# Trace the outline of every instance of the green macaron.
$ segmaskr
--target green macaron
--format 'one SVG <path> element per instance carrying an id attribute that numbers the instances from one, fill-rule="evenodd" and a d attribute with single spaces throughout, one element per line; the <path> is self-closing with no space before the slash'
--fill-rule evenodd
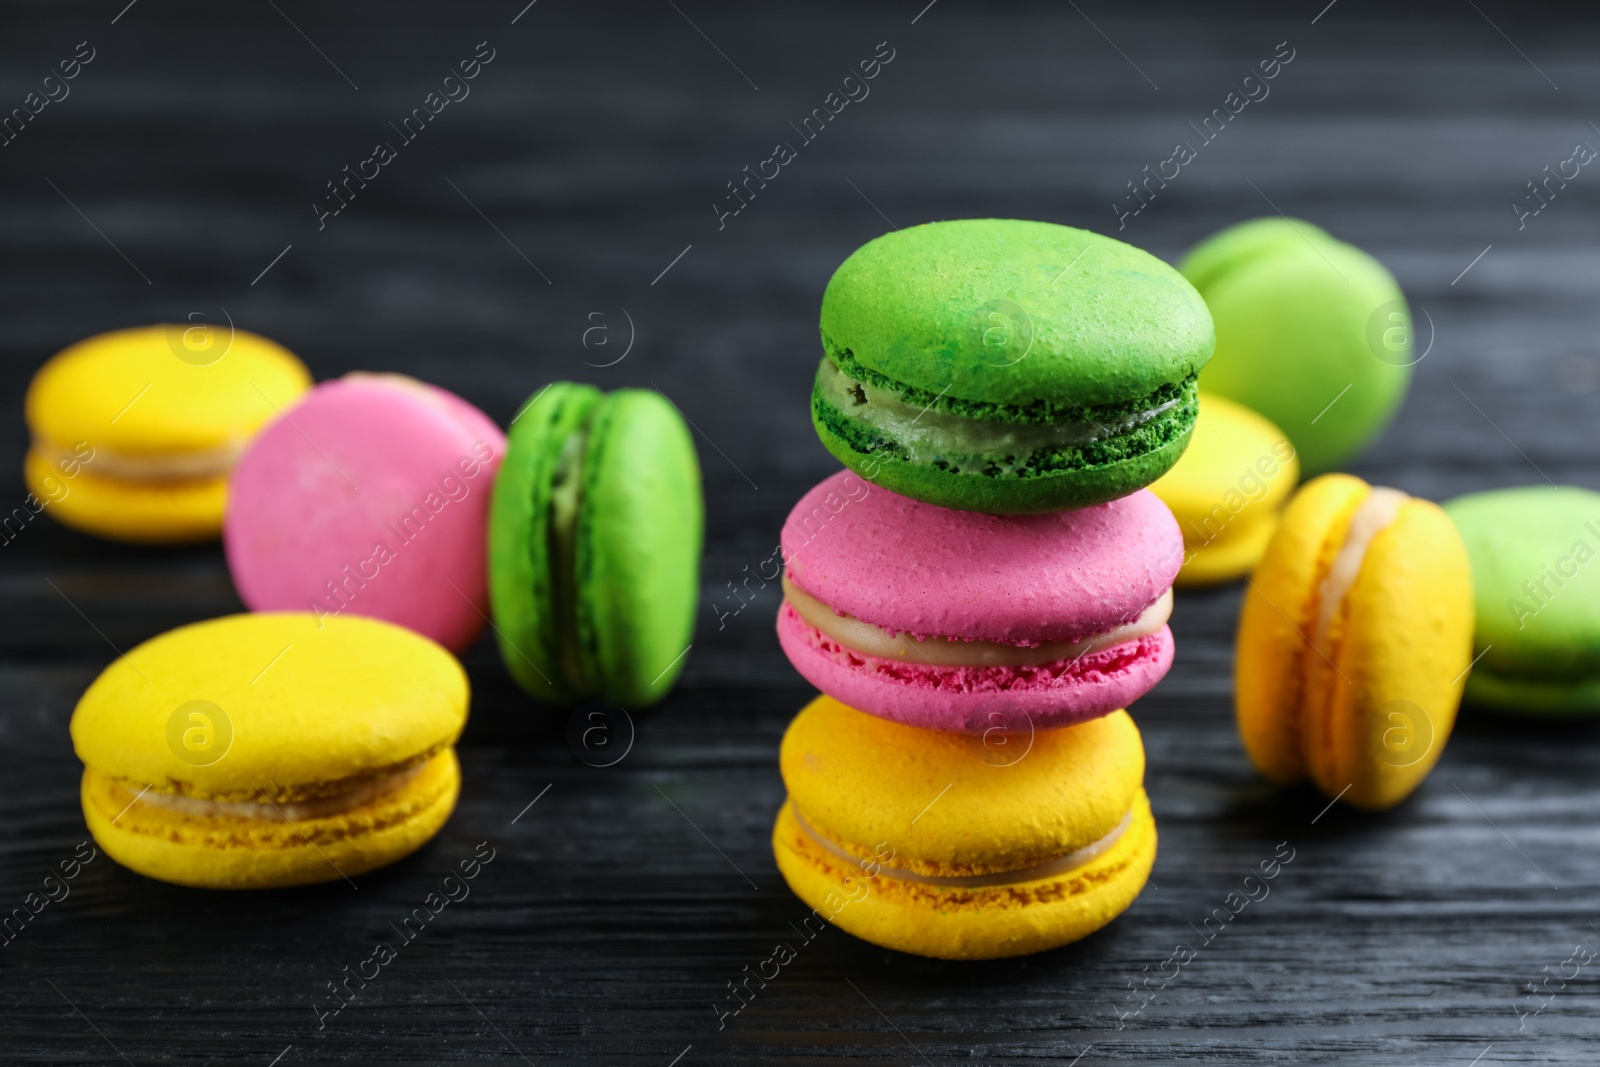
<path id="1" fill-rule="evenodd" d="M 1331 470 L 1363 449 L 1385 427 L 1405 397 L 1419 353 L 1414 350 L 1411 313 L 1396 280 L 1375 258 L 1304 221 L 1272 216 L 1231 226 L 1200 243 L 1178 265 L 1207 301 L 1216 326 L 1216 351 L 1202 378 L 1201 386 L 1260 412 L 1288 435 L 1307 477 Z"/>
<path id="2" fill-rule="evenodd" d="M 811 413 L 822 443 L 849 468 L 886 489 L 938 506 L 991 513 L 1037 513 L 1089 506 L 1126 495 L 1152 482 L 1174 464 L 1187 444 L 1197 411 L 1196 378 L 1213 348 L 1213 329 L 1204 301 L 1178 272 L 1149 254 L 1103 235 L 1043 222 L 975 218 L 927 224 L 885 234 L 857 250 L 835 272 L 824 293 L 820 322 L 824 354 L 815 379 Z"/>
<path id="3" fill-rule="evenodd" d="M 1528 714 L 1575 715 L 1600 713 L 1600 494 L 1582 488 L 1541 485 L 1476 493 L 1460 497 L 1443 505 L 1462 535 L 1472 564 L 1477 616 L 1474 655 L 1479 657 L 1466 683 L 1465 698 L 1470 702 Z"/>
<path id="4" fill-rule="evenodd" d="M 681 670 L 693 631 L 704 520 L 700 474 L 690 432 L 674 406 L 657 392 L 629 389 L 606 393 L 587 385 L 558 381 L 533 396 L 513 422 L 491 503 L 488 538 L 489 590 L 502 657 L 510 673 L 529 695 L 558 704 L 595 696 L 637 708 L 666 696 Z"/>

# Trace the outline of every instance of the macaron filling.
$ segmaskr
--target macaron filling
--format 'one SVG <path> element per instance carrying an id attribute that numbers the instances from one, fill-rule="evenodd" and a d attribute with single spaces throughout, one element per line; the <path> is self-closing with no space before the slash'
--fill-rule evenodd
<path id="1" fill-rule="evenodd" d="M 1103 631 L 1070 640 L 1008 643 L 896 632 L 839 612 L 808 594 L 785 574 L 782 580 L 786 603 L 807 625 L 848 652 L 883 660 L 900 661 L 913 657 L 931 667 L 979 668 L 1039 667 L 1075 661 L 1155 635 L 1165 627 L 1172 611 L 1173 593 L 1168 588 L 1135 619 Z"/>
<path id="2" fill-rule="evenodd" d="M 967 889 L 1011 886 L 1062 876 L 1087 865 L 1114 847 L 1132 824 L 1133 812 L 1131 808 L 1110 832 L 1086 846 L 1023 867 L 971 875 L 938 875 L 873 863 L 879 874 L 897 880 L 940 888 Z M 796 822 L 806 836 L 821 849 L 848 865 L 855 866 L 862 862 L 862 857 L 852 854 L 816 831 L 791 801 L 791 809 Z"/>
<path id="3" fill-rule="evenodd" d="M 246 441 L 227 444 L 213 449 L 179 453 L 117 453 L 98 445 L 93 450 L 92 471 L 99 476 L 128 481 L 156 483 L 199 480 L 225 477 L 249 445 Z M 60 461 L 83 463 L 83 457 L 73 450 L 35 435 L 32 445 L 33 450 L 53 467 Z"/>
<path id="4" fill-rule="evenodd" d="M 552 475 L 548 531 L 548 549 L 552 569 L 558 661 L 562 677 L 575 692 L 590 691 L 579 647 L 577 529 L 582 500 L 582 465 L 588 439 L 587 424 L 565 438 Z"/>
<path id="5" fill-rule="evenodd" d="M 366 780 L 358 785 L 331 795 L 296 801 L 227 801 L 161 792 L 150 787 L 138 792 L 134 803 L 165 809 L 187 816 L 213 818 L 239 818 L 270 821 L 295 822 L 341 815 L 405 787 L 433 763 L 449 757 L 443 751 L 430 758 Z M 124 785 L 129 791 L 133 792 L 131 785 Z"/>
<path id="6" fill-rule="evenodd" d="M 1036 457 L 1131 435 L 1192 399 L 1188 390 L 1166 387 L 1133 404 L 1091 410 L 1066 403 L 1077 412 L 1075 417 L 1029 418 L 1033 414 L 1057 415 L 1047 403 L 1036 413 L 989 404 L 967 405 L 988 417 L 962 414 L 941 394 L 920 405 L 905 398 L 914 390 L 847 374 L 832 358 L 825 356 L 818 367 L 815 399 L 882 438 L 911 463 L 941 465 L 982 463 L 984 474 L 1017 474 L 1037 464 Z"/>
<path id="7" fill-rule="evenodd" d="M 1334 621 L 1338 616 L 1347 595 L 1357 580 L 1367 551 L 1374 539 L 1395 521 L 1401 508 L 1411 497 L 1394 488 L 1374 487 L 1352 515 L 1344 540 L 1320 586 L 1319 592 L 1320 608 L 1313 635 L 1314 644 L 1318 647 L 1326 647 Z"/>

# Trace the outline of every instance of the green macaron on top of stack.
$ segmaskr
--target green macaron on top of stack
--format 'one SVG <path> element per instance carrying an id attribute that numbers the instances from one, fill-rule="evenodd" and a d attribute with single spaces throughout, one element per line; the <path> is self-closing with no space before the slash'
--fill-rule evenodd
<path id="1" fill-rule="evenodd" d="M 1474 655 L 1478 657 L 1467 682 L 1465 696 L 1469 702 L 1533 714 L 1558 715 L 1600 714 L 1600 494 L 1583 488 L 1540 485 L 1468 494 L 1443 505 L 1461 533 L 1471 561 L 1477 613 Z"/>
<path id="2" fill-rule="evenodd" d="M 1332 470 L 1364 448 L 1389 422 L 1405 396 L 1419 354 L 1414 349 L 1414 326 L 1401 289 L 1389 271 L 1369 254 L 1302 220 L 1271 216 L 1230 226 L 1199 244 L 1178 265 L 1206 300 L 1215 323 L 1217 352 L 1202 376 L 1202 387 L 1261 413 L 1288 434 L 1307 477 Z"/>
<path id="3" fill-rule="evenodd" d="M 835 272 L 824 294 L 820 323 L 824 352 L 813 390 L 813 421 L 825 446 L 847 466 L 885 488 L 940 506 L 993 513 L 1033 513 L 1088 506 L 1126 495 L 1150 483 L 1171 467 L 1185 447 L 1196 413 L 1195 381 L 1215 343 L 1210 316 L 1200 295 L 1176 270 L 1139 249 L 1096 233 L 1048 223 L 997 218 L 930 223 L 883 235 L 854 252 Z"/>
<path id="4" fill-rule="evenodd" d="M 492 501 L 489 528 L 489 587 L 502 657 L 511 675 L 531 696 L 559 704 L 596 696 L 635 708 L 659 701 L 674 684 L 692 636 L 704 522 L 699 468 L 689 431 L 675 407 L 659 393 L 631 388 L 605 394 L 591 386 L 558 381 L 536 394 L 513 421 Z"/>

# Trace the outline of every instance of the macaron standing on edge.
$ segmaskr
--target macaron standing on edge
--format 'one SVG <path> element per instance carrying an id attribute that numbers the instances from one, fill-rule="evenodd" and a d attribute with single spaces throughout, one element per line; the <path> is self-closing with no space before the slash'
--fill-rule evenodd
<path id="1" fill-rule="evenodd" d="M 484 538 L 494 478 L 507 446 L 499 428 L 478 409 L 446 391 L 397 374 L 354 374 L 323 383 L 258 438 L 234 470 L 224 535 L 228 566 L 242 601 L 255 611 L 312 611 L 320 617 L 350 613 L 397 622 L 458 652 L 466 648 L 485 625 L 488 607 Z"/>
<path id="2" fill-rule="evenodd" d="M 319 619 L 309 613 L 241 614 L 184 626 L 145 642 L 108 666 L 82 696 L 70 721 L 74 750 L 85 765 L 80 797 L 94 840 L 118 863 L 148 877 L 183 885 L 227 889 L 283 887 L 350 878 L 408 855 L 431 838 L 454 810 L 461 777 L 453 746 L 467 717 L 468 680 L 453 656 L 433 642 L 399 626 L 354 616 Z"/>
<path id="3" fill-rule="evenodd" d="M 1600 524 L 1600 494 L 1583 488 L 1539 485 L 1469 494 L 1445 503 L 1445 510 L 1458 527 L 1471 560 L 1477 612 L 1473 667 L 1465 685 L 1467 703 L 1534 715 L 1573 716 L 1600 714 Z"/>
<path id="4" fill-rule="evenodd" d="M 1235 664 L 1236 715 L 1241 738 L 1254 765 L 1269 779 L 1283 784 L 1309 779 L 1325 794 L 1369 811 L 1392 807 L 1412 792 L 1436 763 L 1452 730 L 1471 660 L 1474 611 L 1472 577 L 1467 551 L 1452 521 L 1439 506 L 1341 473 L 1309 481 L 1290 503 L 1246 591 L 1240 617 Z"/>
<path id="5" fill-rule="evenodd" d="M 310 373 L 291 352 L 266 338 L 231 327 L 165 324 L 106 332 L 75 343 L 48 360 L 31 382 L 24 405 L 32 441 L 24 463 L 25 479 L 40 508 L 68 526 L 108 539 L 147 543 L 180 543 L 214 539 L 222 529 L 230 470 L 255 435 L 311 387 Z"/>
<path id="6" fill-rule="evenodd" d="M 997 729 L 1019 732 L 1071 725 L 1123 708 L 1158 683 L 1172 663 L 1171 585 L 1183 558 L 1183 542 L 1169 510 L 1148 490 L 1088 508 L 1038 515 L 993 515 L 942 508 L 900 496 L 842 470 L 810 490 L 793 509 L 781 532 L 785 597 L 776 620 L 780 643 L 794 667 L 822 691 L 862 711 L 918 728 L 976 733 Z"/>
<path id="7" fill-rule="evenodd" d="M 881 236 L 854 252 L 835 272 L 824 294 L 820 322 L 823 348 L 812 396 L 813 421 L 824 446 L 846 466 L 888 490 L 943 507 L 990 513 L 1043 513 L 1107 502 L 1146 486 L 1177 462 L 1194 422 L 1196 377 L 1211 355 L 1215 336 L 1205 302 L 1179 272 L 1147 253 L 1105 236 L 1048 223 L 998 219 L 969 219 L 914 226 Z"/>
<path id="8" fill-rule="evenodd" d="M 1397 281 L 1375 258 L 1302 220 L 1272 217 L 1236 224 L 1199 243 L 1178 265 L 1207 302 L 1216 327 L 1216 352 L 1202 375 L 1202 387 L 1261 413 L 1289 435 L 1306 476 L 1327 472 L 1361 451 L 1388 423 L 1404 399 L 1419 355 L 1414 352 L 1410 311 Z"/>
<path id="9" fill-rule="evenodd" d="M 778 868 L 793 891 L 814 911 L 802 923 L 807 932 L 831 923 L 875 945 L 918 955 L 950 959 L 993 959 L 1041 951 L 1079 940 L 1108 923 L 1132 904 L 1147 880 L 1156 852 L 1156 829 L 1143 787 L 1144 753 L 1138 730 L 1122 710 L 1068 729 L 1040 731 L 1022 757 L 994 762 L 992 752 L 965 735 L 914 728 L 878 719 L 821 695 L 797 716 L 784 735 L 779 764 L 788 794 L 771 837 Z"/>
<path id="10" fill-rule="evenodd" d="M 625 389 L 604 393 L 590 385 L 557 381 L 534 395 L 513 420 L 506 459 L 495 486 L 488 531 L 490 590 L 502 659 L 519 686 L 540 701 L 563 704 L 597 696 L 631 708 L 654 704 L 669 692 L 682 669 L 694 633 L 704 519 L 699 466 L 688 427 L 670 400 L 651 390 Z"/>

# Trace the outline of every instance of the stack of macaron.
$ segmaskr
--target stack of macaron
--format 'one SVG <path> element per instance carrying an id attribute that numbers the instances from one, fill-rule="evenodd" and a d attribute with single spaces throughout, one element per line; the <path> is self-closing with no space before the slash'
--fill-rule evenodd
<path id="1" fill-rule="evenodd" d="M 776 628 L 790 663 L 822 692 L 788 727 L 779 760 L 788 795 L 773 831 L 774 854 L 786 881 L 819 916 L 875 944 L 942 958 L 997 958 L 1048 949 L 1088 936 L 1131 906 L 1153 865 L 1157 834 L 1143 787 L 1144 747 L 1125 706 L 1157 684 L 1172 663 L 1171 588 L 1184 557 L 1184 541 L 1169 509 L 1146 487 L 1172 467 L 1187 446 L 1197 414 L 1197 376 L 1213 350 L 1212 323 L 1199 293 L 1176 271 L 1148 254 L 1107 237 L 1054 224 L 1009 220 L 965 220 L 917 226 L 876 239 L 849 256 L 826 287 L 820 320 L 824 351 L 812 394 L 812 419 L 825 447 L 847 466 L 805 494 L 783 527 L 784 596 Z"/>
<path id="2" fill-rule="evenodd" d="M 295 355 L 246 331 L 199 326 L 153 326 L 99 335 L 67 348 L 41 368 L 26 398 L 33 443 L 24 465 L 33 498 L 67 524 L 111 540 L 176 543 L 221 539 L 238 595 L 251 612 L 192 624 L 148 640 L 109 666 L 84 695 L 71 720 L 74 745 L 83 762 L 82 805 L 94 838 L 120 863 L 159 880 L 216 888 L 274 887 L 350 877 L 403 856 L 429 840 L 453 811 L 461 779 L 452 748 L 468 713 L 467 677 L 454 657 L 492 625 L 509 672 L 532 696 L 559 705 L 597 696 L 636 708 L 661 700 L 682 670 L 695 616 L 702 517 L 698 464 L 685 420 L 657 392 L 551 383 L 522 406 L 507 437 L 486 414 L 453 393 L 401 375 L 356 373 L 317 385 Z"/>

